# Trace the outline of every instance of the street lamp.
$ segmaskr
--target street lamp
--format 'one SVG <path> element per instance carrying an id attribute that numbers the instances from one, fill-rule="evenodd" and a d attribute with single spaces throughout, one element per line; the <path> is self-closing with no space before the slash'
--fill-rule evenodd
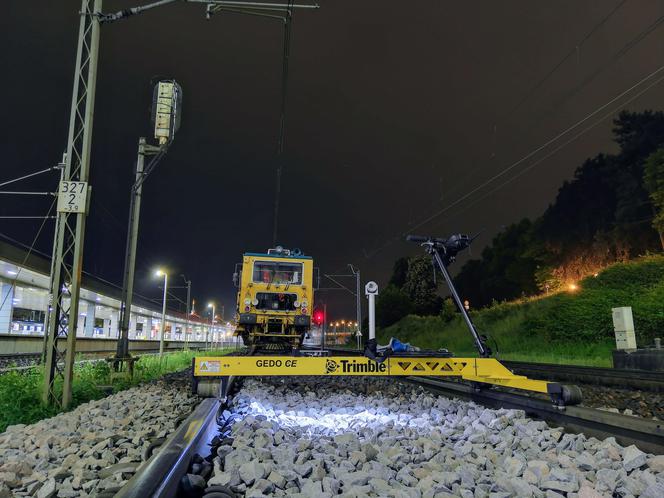
<path id="1" fill-rule="evenodd" d="M 163 294 L 162 315 L 161 322 L 160 339 L 159 354 L 160 358 L 163 356 L 164 348 L 165 320 L 166 316 L 167 290 L 168 282 L 168 274 L 160 269 L 156 271 L 155 276 L 164 276 L 164 290 Z"/>
<path id="2" fill-rule="evenodd" d="M 190 307 L 191 299 L 191 280 L 187 280 L 187 278 L 183 275 L 181 275 L 185 282 L 187 287 L 187 294 L 186 315 L 187 313 L 186 319 L 184 343 L 184 349 L 188 351 L 188 342 L 189 336 L 190 320 L 192 311 Z"/>
<path id="3" fill-rule="evenodd" d="M 216 307 L 215 303 L 211 302 L 209 303 L 208 304 L 208 308 L 212 308 L 211 322 L 210 329 L 211 330 L 213 329 L 215 316 Z M 206 349 L 208 346 L 208 335 L 206 335 Z M 213 336 L 214 338 L 214 333 Z"/>

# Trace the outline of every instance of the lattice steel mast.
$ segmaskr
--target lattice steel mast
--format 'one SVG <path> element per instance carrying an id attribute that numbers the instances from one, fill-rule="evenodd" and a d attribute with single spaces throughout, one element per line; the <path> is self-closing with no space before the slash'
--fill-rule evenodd
<path id="1" fill-rule="evenodd" d="M 82 267 L 83 249 L 87 206 L 83 206 L 83 212 L 58 212 L 56 225 L 49 296 L 51 308 L 46 341 L 45 376 L 43 399 L 44 403 L 58 403 L 65 409 L 71 404 L 71 393 Z M 85 182 L 87 188 L 90 162 L 91 140 L 98 57 L 100 24 L 97 15 L 102 9 L 102 0 L 82 0 L 81 5 L 78 44 L 65 163 L 62 178 L 62 182 Z M 61 365 L 63 358 L 58 346 L 61 339 L 66 339 L 66 347 L 64 351 L 64 366 Z M 56 384 L 57 377 L 62 377 L 63 381 L 61 395 Z"/>

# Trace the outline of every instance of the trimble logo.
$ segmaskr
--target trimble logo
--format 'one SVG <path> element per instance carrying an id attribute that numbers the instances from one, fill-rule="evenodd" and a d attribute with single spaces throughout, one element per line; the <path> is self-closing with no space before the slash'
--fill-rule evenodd
<path id="1" fill-rule="evenodd" d="M 329 373 L 334 373 L 338 368 L 338 364 L 333 360 L 328 359 L 326 362 L 326 373 L 331 374 Z"/>
<path id="2" fill-rule="evenodd" d="M 369 359 L 363 359 L 359 360 L 328 360 L 326 367 L 327 374 L 337 371 L 340 365 L 341 369 L 341 373 L 349 373 L 353 374 L 360 373 L 383 373 L 387 372 L 387 363 L 378 363 Z M 335 367 L 332 369 L 330 363 L 334 363 Z"/>

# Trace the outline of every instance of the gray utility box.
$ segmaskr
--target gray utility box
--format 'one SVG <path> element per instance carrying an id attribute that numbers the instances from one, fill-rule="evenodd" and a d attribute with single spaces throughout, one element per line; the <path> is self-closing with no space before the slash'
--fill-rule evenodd
<path id="1" fill-rule="evenodd" d="M 618 350 L 632 350 L 637 349 L 632 311 L 631 307 L 620 307 L 616 308 L 612 308 L 612 313 L 617 351 Z"/>

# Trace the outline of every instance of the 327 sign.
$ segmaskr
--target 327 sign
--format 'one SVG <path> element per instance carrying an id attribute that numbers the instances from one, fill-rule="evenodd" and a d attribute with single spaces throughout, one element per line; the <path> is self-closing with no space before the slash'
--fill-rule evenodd
<path id="1" fill-rule="evenodd" d="M 88 182 L 61 181 L 59 187 L 57 207 L 57 212 L 80 213 L 85 213 L 87 209 Z"/>

